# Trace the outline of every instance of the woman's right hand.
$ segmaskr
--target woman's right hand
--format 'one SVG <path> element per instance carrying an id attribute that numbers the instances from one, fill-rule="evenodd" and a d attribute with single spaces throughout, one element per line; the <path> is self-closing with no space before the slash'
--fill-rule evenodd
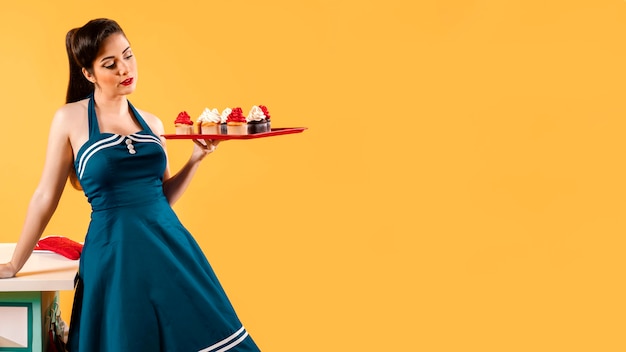
<path id="1" fill-rule="evenodd" d="M 10 262 L 8 263 L 0 264 L 0 279 L 14 277 L 16 273 L 12 264 Z"/>

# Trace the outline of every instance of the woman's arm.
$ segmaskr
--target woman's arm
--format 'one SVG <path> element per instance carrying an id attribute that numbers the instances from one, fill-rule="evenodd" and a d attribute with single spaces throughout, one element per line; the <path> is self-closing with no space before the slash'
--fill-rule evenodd
<path id="1" fill-rule="evenodd" d="M 63 192 L 73 159 L 73 155 L 68 136 L 68 132 L 63 114 L 58 111 L 54 118 L 50 129 L 45 162 L 41 178 L 37 187 L 29 203 L 22 231 L 10 262 L 0 265 L 0 278 L 13 277 L 23 266 L 32 253 L 34 247 L 41 236 L 56 208 Z"/>
<path id="2" fill-rule="evenodd" d="M 201 161 L 209 154 L 213 152 L 217 147 L 220 141 L 212 140 L 194 140 L 195 145 L 191 156 L 184 166 L 174 175 L 170 177 L 169 164 L 168 160 L 163 180 L 163 191 L 170 205 L 173 205 L 183 194 L 189 185 L 199 166 Z M 155 119 L 151 125 L 151 129 L 156 132 L 159 136 L 164 134 L 164 128 L 162 123 L 158 118 L 154 117 Z M 163 147 L 166 151 L 166 158 L 167 156 L 165 138 L 161 137 Z"/>
<path id="3" fill-rule="evenodd" d="M 170 205 L 173 205 L 183 194 L 189 185 L 198 168 L 202 159 L 207 155 L 214 151 L 218 143 L 217 141 L 207 141 L 206 144 L 198 141 L 195 143 L 204 144 L 201 146 L 195 145 L 192 155 L 185 165 L 173 176 L 164 181 L 163 186 L 164 193 Z"/>

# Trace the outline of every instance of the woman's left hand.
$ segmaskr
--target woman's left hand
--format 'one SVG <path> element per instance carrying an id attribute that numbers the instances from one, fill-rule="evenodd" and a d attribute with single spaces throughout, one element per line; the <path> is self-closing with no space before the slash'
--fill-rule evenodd
<path id="1" fill-rule="evenodd" d="M 191 158 L 200 161 L 209 154 L 215 151 L 220 141 L 219 140 L 203 139 L 205 140 L 198 139 L 194 139 L 195 147 L 194 145 L 194 150 Z"/>
<path id="2" fill-rule="evenodd" d="M 14 277 L 16 273 L 14 268 L 11 262 L 7 262 L 9 263 L 0 264 L 0 279 Z"/>

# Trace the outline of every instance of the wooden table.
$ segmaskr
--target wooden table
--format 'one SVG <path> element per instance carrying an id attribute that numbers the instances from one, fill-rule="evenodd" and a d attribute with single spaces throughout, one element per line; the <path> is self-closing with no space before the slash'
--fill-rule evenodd
<path id="1" fill-rule="evenodd" d="M 0 351 L 14 351 L 35 352 L 44 351 L 48 340 L 48 327 L 46 323 L 46 317 L 51 308 L 58 300 L 58 291 L 74 290 L 74 281 L 78 268 L 79 261 L 68 259 L 55 253 L 44 251 L 35 251 L 16 277 L 8 279 L 0 279 Z M 4 263 L 10 260 L 15 247 L 15 243 L 0 243 L 0 263 Z"/>

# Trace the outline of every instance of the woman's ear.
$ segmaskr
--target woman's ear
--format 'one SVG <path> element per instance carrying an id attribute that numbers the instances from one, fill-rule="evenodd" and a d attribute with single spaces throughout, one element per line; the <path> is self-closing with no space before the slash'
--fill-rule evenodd
<path id="1" fill-rule="evenodd" d="M 83 68 L 82 67 L 82 72 L 86 79 L 90 81 L 90 82 L 95 84 L 95 78 L 87 69 Z"/>

